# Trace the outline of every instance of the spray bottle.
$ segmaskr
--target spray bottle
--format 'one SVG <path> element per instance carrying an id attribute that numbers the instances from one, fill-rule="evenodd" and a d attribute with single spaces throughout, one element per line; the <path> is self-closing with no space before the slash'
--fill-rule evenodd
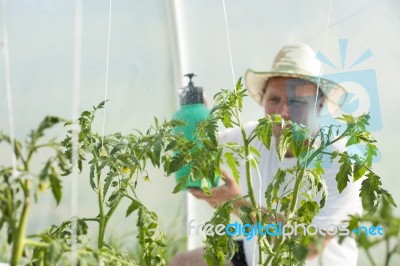
<path id="1" fill-rule="evenodd" d="M 196 75 L 192 73 L 184 75 L 189 78 L 189 82 L 187 86 L 179 90 L 180 108 L 174 115 L 173 118 L 187 123 L 185 125 L 177 128 L 175 132 L 178 133 L 182 132 L 185 138 L 191 141 L 196 141 L 194 132 L 198 123 L 205 120 L 210 116 L 210 112 L 204 104 L 203 91 L 202 87 L 195 87 L 191 79 Z M 190 170 L 190 165 L 186 165 L 180 169 L 176 173 L 176 181 L 178 182 L 187 175 Z M 186 184 L 185 188 L 201 188 L 201 180 L 192 180 L 190 177 Z M 216 186 L 219 178 L 215 177 L 212 186 Z M 208 187 L 210 188 L 212 184 L 208 183 Z"/>

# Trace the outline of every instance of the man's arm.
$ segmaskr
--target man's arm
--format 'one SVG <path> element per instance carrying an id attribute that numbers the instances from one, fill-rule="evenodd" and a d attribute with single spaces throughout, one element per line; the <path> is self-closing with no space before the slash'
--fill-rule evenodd
<path id="1" fill-rule="evenodd" d="M 222 175 L 222 178 L 226 184 L 210 189 L 210 195 L 205 194 L 204 192 L 198 189 L 187 189 L 191 194 L 198 199 L 204 200 L 208 202 L 211 207 L 215 208 L 219 205 L 221 205 L 230 200 L 238 196 L 242 195 L 240 188 L 233 178 L 224 171 L 221 171 Z M 235 200 L 233 212 L 238 216 L 238 211 L 240 206 L 250 204 L 244 199 L 240 199 L 236 201 Z"/>

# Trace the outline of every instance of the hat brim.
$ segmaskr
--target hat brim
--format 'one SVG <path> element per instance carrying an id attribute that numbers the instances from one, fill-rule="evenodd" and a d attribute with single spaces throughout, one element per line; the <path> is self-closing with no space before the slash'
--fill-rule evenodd
<path id="1" fill-rule="evenodd" d="M 309 81 L 313 83 L 318 84 L 325 96 L 326 100 L 338 108 L 343 105 L 347 97 L 347 93 L 345 89 L 340 85 L 328 79 L 321 77 L 316 77 L 314 76 L 295 73 L 279 72 L 257 72 L 250 69 L 245 72 L 245 84 L 247 89 L 249 93 L 256 102 L 262 105 L 262 100 L 265 88 L 268 80 L 274 77 L 278 77 L 299 78 Z"/>

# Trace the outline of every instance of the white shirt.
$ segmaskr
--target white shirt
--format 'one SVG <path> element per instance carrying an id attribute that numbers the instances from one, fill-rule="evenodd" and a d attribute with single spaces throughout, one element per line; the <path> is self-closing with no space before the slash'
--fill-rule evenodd
<path id="1" fill-rule="evenodd" d="M 336 175 L 339 169 L 338 162 L 334 162 L 329 165 L 324 165 L 325 173 L 323 177 L 328 188 L 328 196 L 325 205 L 315 217 L 312 224 L 322 227 L 332 224 L 337 225 L 348 219 L 348 215 L 352 214 L 361 213 L 362 206 L 359 194 L 361 182 L 349 182 L 346 188 L 340 194 L 337 188 Z M 252 178 L 255 197 L 258 203 L 266 207 L 264 195 L 265 191 L 279 169 L 285 169 L 293 167 L 296 162 L 296 158 L 285 158 L 280 162 L 276 149 L 276 139 L 272 136 L 270 151 L 265 147 L 263 143 L 256 138 L 252 141 L 251 145 L 258 150 L 261 155 L 258 165 L 260 178 L 256 170 L 252 169 Z M 324 266 L 328 266 L 347 265 L 345 266 L 357 265 L 358 252 L 355 241 L 352 237 L 346 237 L 342 244 L 338 244 L 338 238 L 334 237 L 327 244 L 322 254 L 322 258 L 317 257 L 311 260 L 306 261 L 306 266 L 319 265 L 320 258 Z M 258 262 L 258 246 L 256 246 L 256 236 L 249 240 L 244 239 L 244 249 L 248 265 L 254 265 L 253 262 Z M 225 131 L 220 134 L 220 143 L 233 142 L 243 144 L 241 132 L 238 128 L 233 128 Z M 248 194 L 245 171 L 245 161 L 241 160 L 239 169 L 240 177 L 239 183 L 243 196 Z M 255 121 L 245 126 L 247 137 L 253 131 L 257 124 Z M 344 150 L 345 147 L 344 142 L 335 143 L 333 148 L 337 150 Z"/>

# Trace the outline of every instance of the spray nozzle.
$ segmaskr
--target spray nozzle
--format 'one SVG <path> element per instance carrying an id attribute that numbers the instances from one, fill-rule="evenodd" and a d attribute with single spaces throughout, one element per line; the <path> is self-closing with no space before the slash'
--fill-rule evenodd
<path id="1" fill-rule="evenodd" d="M 183 75 L 189 78 L 189 85 L 193 85 L 192 78 L 197 75 L 193 74 L 195 73 L 189 73 L 185 75 Z"/>
<path id="2" fill-rule="evenodd" d="M 203 92 L 201 87 L 195 87 L 193 84 L 192 78 L 197 75 L 193 73 L 189 73 L 185 75 L 183 75 L 189 78 L 189 82 L 187 86 L 181 89 L 180 90 L 180 104 L 183 105 L 192 104 L 203 103 L 204 101 L 203 96 Z"/>

